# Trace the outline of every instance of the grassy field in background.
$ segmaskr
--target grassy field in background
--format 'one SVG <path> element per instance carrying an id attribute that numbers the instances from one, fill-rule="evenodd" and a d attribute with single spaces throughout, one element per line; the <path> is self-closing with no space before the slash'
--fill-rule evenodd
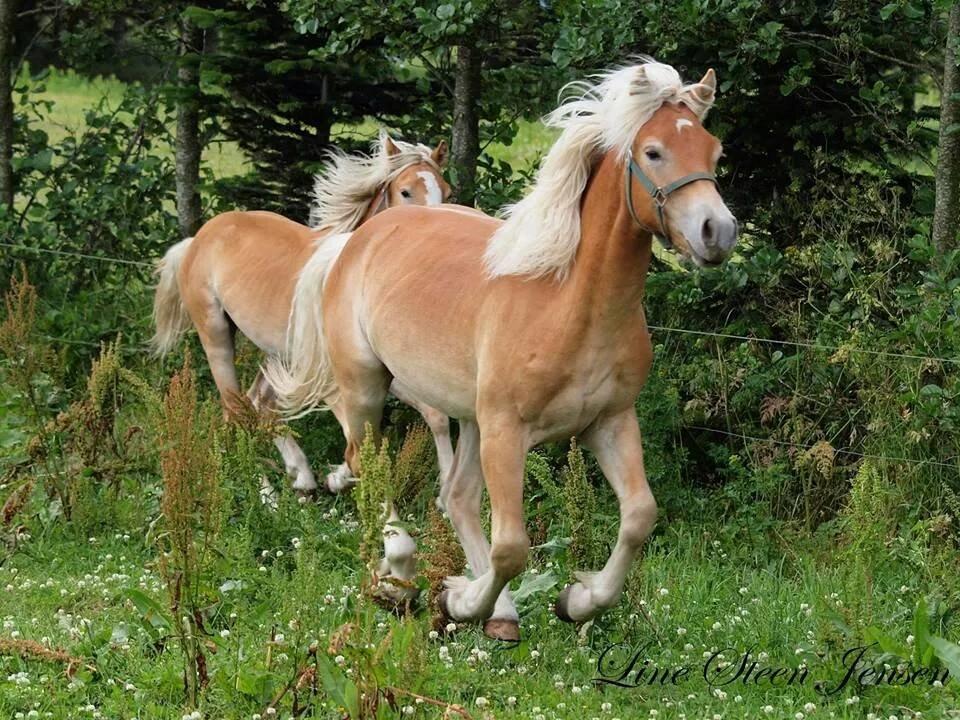
<path id="1" fill-rule="evenodd" d="M 52 142 L 58 142 L 68 135 L 80 132 L 85 128 L 85 113 L 103 100 L 113 108 L 119 103 L 124 91 L 124 83 L 114 78 L 102 78 L 90 79 L 69 71 L 52 70 L 43 82 L 46 92 L 37 94 L 37 99 L 49 99 L 55 104 L 41 126 L 48 134 Z M 537 161 L 548 149 L 554 136 L 537 121 L 520 120 L 517 136 L 510 144 L 494 143 L 485 149 L 494 158 L 508 162 L 516 169 L 526 168 Z M 204 148 L 203 163 L 212 170 L 216 179 L 244 174 L 248 168 L 247 158 L 235 142 L 218 137 Z M 373 119 L 353 126 L 335 125 L 332 131 L 334 142 L 339 137 L 372 141 L 377 137 L 379 126 Z"/>

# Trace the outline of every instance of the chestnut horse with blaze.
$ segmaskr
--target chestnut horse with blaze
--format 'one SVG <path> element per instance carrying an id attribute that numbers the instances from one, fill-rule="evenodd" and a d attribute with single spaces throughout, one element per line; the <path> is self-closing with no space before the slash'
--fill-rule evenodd
<path id="1" fill-rule="evenodd" d="M 454 466 L 442 499 L 462 544 L 474 578 L 448 577 L 439 604 L 454 621 L 485 621 L 486 634 L 503 639 L 519 638 L 519 618 L 506 584 L 524 570 L 530 544 L 524 522 L 523 489 L 525 455 L 535 444 L 578 436 L 593 454 L 620 502 L 620 528 L 609 559 L 600 571 L 577 573 L 577 581 L 563 590 L 555 605 L 559 618 L 582 623 L 617 603 L 631 564 L 655 524 L 657 507 L 645 474 L 640 430 L 634 404 L 651 368 L 652 349 L 642 303 L 654 236 L 698 266 L 718 265 L 734 250 L 738 224 L 720 196 L 714 176 L 722 145 L 701 124 L 714 100 L 716 80 L 712 69 L 697 83 L 684 85 L 674 67 L 648 61 L 604 74 L 596 83 L 577 83 L 575 96 L 546 118 L 563 131 L 546 158 L 531 192 L 501 220 L 442 208 L 399 208 L 382 213 L 354 232 L 333 265 L 296 292 L 293 314 L 321 312 L 322 325 L 303 322 L 304 333 L 291 338 L 293 348 L 310 348 L 324 375 L 308 379 L 335 400 L 348 434 L 347 462 L 355 469 L 366 423 L 378 427 L 388 387 L 398 380 L 414 397 L 461 421 Z M 482 483 L 490 496 L 492 545 L 487 542 L 480 519 Z M 284 392 L 298 380 L 276 364 L 269 371 Z"/>
<path id="2" fill-rule="evenodd" d="M 158 355 L 170 351 L 191 324 L 196 328 L 226 412 L 234 411 L 241 397 L 234 361 L 234 334 L 237 329 L 269 356 L 284 352 L 294 289 L 302 270 L 317 253 L 336 256 L 347 233 L 386 208 L 401 205 L 440 205 L 451 192 L 440 170 L 446 158 L 445 142 L 434 148 L 394 141 L 384 132 L 372 157 L 332 153 L 329 170 L 316 178 L 310 228 L 270 212 L 226 212 L 211 219 L 196 234 L 171 248 L 157 266 L 159 278 L 154 307 L 156 331 L 152 344 Z M 296 491 L 306 494 L 315 490 L 317 484 L 304 452 L 290 434 L 274 438 Z M 402 395 L 402 388 L 395 388 L 395 393 L 421 411 L 434 433 L 442 477 L 449 469 L 453 455 L 447 417 Z M 273 390 L 259 373 L 247 394 L 256 408 L 270 409 L 274 400 Z M 335 493 L 349 486 L 354 478 L 343 464 L 326 477 L 327 489 Z"/>

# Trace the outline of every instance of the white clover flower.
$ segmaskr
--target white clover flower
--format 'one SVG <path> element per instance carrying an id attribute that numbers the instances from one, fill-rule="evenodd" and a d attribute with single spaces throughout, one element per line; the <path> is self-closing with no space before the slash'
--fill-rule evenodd
<path id="1" fill-rule="evenodd" d="M 772 714 L 774 711 L 774 707 L 771 705 L 767 705 L 762 708 L 764 713 L 768 714 Z"/>
<path id="2" fill-rule="evenodd" d="M 449 622 L 445 627 L 446 632 L 451 633 L 455 632 L 457 628 L 457 624 L 453 622 Z"/>
<path id="3" fill-rule="evenodd" d="M 601 711 L 604 712 L 609 712 L 612 708 L 612 707 L 611 703 L 607 702 L 603 702 L 601 705 Z"/>
<path id="4" fill-rule="evenodd" d="M 686 635 L 687 631 L 686 628 L 682 627 L 678 627 L 676 631 L 678 636 L 682 636 Z"/>
<path id="5" fill-rule="evenodd" d="M 539 651 L 537 650 L 532 650 L 529 656 L 533 659 L 538 659 L 541 655 Z"/>
<path id="6" fill-rule="evenodd" d="M 804 705 L 804 710 L 806 713 L 810 713 L 814 712 L 817 708 L 815 704 L 811 702 L 809 702 Z"/>
<path id="7" fill-rule="evenodd" d="M 227 638 L 231 635 L 230 630 L 226 629 L 222 629 L 220 632 L 220 636 L 223 638 Z"/>
<path id="8" fill-rule="evenodd" d="M 914 643 L 915 639 L 913 635 L 908 635 L 906 639 L 906 642 L 908 646 L 912 646 Z"/>
<path id="9" fill-rule="evenodd" d="M 415 711 L 414 707 L 410 705 L 407 705 L 402 708 L 402 713 L 405 715 L 413 715 Z"/>
<path id="10" fill-rule="evenodd" d="M 335 658 L 335 662 L 338 666 L 342 666 L 345 662 L 345 657 L 342 655 L 337 655 Z"/>
<path id="11" fill-rule="evenodd" d="M 665 587 L 661 587 L 658 591 L 661 596 L 666 596 L 669 594 L 669 590 Z"/>
<path id="12" fill-rule="evenodd" d="M 507 705 L 512 707 L 516 705 L 517 699 L 515 696 L 509 696 L 506 701 Z"/>
<path id="13" fill-rule="evenodd" d="M 428 634 L 428 638 L 431 640 L 435 640 L 439 638 L 439 633 L 435 630 L 431 630 Z"/>
<path id="14" fill-rule="evenodd" d="M 722 626 L 720 622 L 718 621 L 713 623 L 712 628 L 715 631 L 720 630 Z"/>

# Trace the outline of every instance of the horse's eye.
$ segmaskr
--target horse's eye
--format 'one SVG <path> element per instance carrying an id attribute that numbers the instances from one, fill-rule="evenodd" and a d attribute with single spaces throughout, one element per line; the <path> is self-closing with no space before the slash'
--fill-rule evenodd
<path id="1" fill-rule="evenodd" d="M 406 198 L 408 199 L 412 197 L 412 196 L 411 192 L 407 189 L 402 189 L 401 192 L 402 197 Z"/>
<path id="2" fill-rule="evenodd" d="M 661 159 L 661 155 L 660 152 L 654 149 L 648 149 L 644 152 L 647 158 L 652 161 L 656 161 Z"/>

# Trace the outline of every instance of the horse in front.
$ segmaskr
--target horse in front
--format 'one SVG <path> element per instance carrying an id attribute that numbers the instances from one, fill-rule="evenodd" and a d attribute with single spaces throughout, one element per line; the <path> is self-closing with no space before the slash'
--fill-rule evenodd
<path id="1" fill-rule="evenodd" d="M 547 123 L 562 130 L 527 197 L 506 210 L 506 220 L 444 208 L 399 208 L 383 212 L 355 231 L 323 277 L 300 276 L 310 286 L 294 300 L 293 314 L 314 317 L 320 308 L 322 322 L 302 322 L 289 342 L 320 373 L 296 377 L 290 366 L 274 365 L 270 373 L 285 377 L 284 387 L 297 382 L 314 385 L 314 397 L 336 397 L 335 411 L 344 419 L 348 442 L 346 461 L 355 470 L 366 423 L 379 427 L 388 387 L 398 381 L 416 398 L 460 420 L 460 436 L 451 474 L 441 493 L 474 577 L 449 577 L 439 601 L 454 621 L 484 621 L 486 634 L 501 639 L 519 638 L 519 617 L 506 585 L 524 569 L 530 545 L 524 522 L 523 485 L 525 455 L 535 444 L 578 436 L 595 457 L 619 500 L 620 526 L 610 557 L 600 571 L 576 573 L 577 581 L 561 591 L 555 613 L 566 621 L 583 622 L 617 603 L 631 564 L 655 524 L 657 509 L 644 469 L 641 435 L 634 404 L 652 365 L 651 342 L 642 304 L 654 236 L 698 266 L 717 265 L 730 255 L 737 239 L 737 222 L 720 197 L 714 176 L 722 144 L 701 125 L 715 98 L 716 78 L 711 70 L 697 83 L 684 85 L 674 67 L 650 61 L 605 73 L 597 82 L 574 85 L 575 95 L 547 117 Z M 482 482 L 490 495 L 492 545 L 487 541 L 480 519 Z"/>

